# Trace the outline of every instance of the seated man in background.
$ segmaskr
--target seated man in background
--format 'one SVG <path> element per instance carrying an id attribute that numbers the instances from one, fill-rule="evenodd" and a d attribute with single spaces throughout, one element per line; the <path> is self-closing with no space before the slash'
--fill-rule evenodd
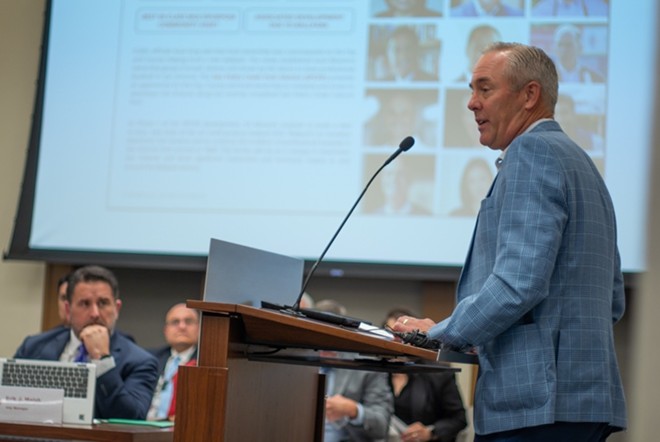
<path id="1" fill-rule="evenodd" d="M 304 292 L 301 298 L 299 308 L 314 308 L 314 300 L 312 296 L 308 293 Z"/>
<path id="2" fill-rule="evenodd" d="M 322 367 L 321 371 L 326 375 L 325 431 L 323 440 L 327 442 L 350 441 L 385 441 L 387 437 L 389 420 L 393 410 L 393 399 L 387 373 L 327 367 Z M 345 315 L 347 310 L 341 305 L 332 300 L 325 300 L 316 302 L 315 309 Z M 323 357 L 341 357 L 335 352 L 321 352 Z"/>
<path id="3" fill-rule="evenodd" d="M 57 327 L 68 327 L 70 326 L 66 310 L 68 281 L 71 275 L 72 274 L 68 273 L 59 278 L 57 284 L 58 310 L 58 314 L 60 321 L 60 325 Z"/>
<path id="4" fill-rule="evenodd" d="M 66 309 L 71 329 L 59 327 L 25 339 L 15 354 L 14 358 L 90 362 L 96 365 L 95 418 L 114 418 L 145 419 L 158 377 L 157 362 L 154 357 L 121 334 L 115 331 L 115 325 L 122 305 L 116 278 L 110 270 L 97 266 L 85 266 L 73 272 L 68 280 Z"/>
<path id="5" fill-rule="evenodd" d="M 158 368 L 160 375 L 147 417 L 151 420 L 160 420 L 173 418 L 174 413 L 172 402 L 175 386 L 174 377 L 178 371 L 178 367 L 188 364 L 193 364 L 197 356 L 197 347 L 199 332 L 199 314 L 197 310 L 187 308 L 185 303 L 179 303 L 170 308 L 165 317 L 164 335 L 167 345 L 151 352 L 158 359 Z"/>

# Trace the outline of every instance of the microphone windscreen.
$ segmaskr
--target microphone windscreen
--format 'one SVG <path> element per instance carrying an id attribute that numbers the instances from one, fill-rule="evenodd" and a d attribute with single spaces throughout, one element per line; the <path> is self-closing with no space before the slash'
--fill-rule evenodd
<path id="1" fill-rule="evenodd" d="M 413 137 L 411 136 L 407 136 L 406 138 L 402 140 L 398 148 L 402 150 L 402 151 L 406 151 L 408 150 L 414 145 L 415 141 Z"/>

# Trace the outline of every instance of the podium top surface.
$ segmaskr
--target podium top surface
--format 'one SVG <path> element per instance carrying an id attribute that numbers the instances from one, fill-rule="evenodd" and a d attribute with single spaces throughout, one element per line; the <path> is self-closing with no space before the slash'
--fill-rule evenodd
<path id="1" fill-rule="evenodd" d="M 298 348 L 352 352 L 381 357 L 433 361 L 439 361 L 439 351 L 416 347 L 355 329 L 343 327 L 295 315 L 245 305 L 208 302 L 196 300 L 187 300 L 187 306 L 201 311 L 203 315 L 224 315 L 240 317 L 243 325 L 246 343 L 285 348 Z"/>

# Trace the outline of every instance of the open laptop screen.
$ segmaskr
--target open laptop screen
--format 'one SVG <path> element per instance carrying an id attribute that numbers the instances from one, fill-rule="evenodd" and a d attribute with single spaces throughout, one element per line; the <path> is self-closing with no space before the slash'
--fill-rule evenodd
<path id="1" fill-rule="evenodd" d="M 203 301 L 250 305 L 260 307 L 262 301 L 282 305 L 292 305 L 296 300 L 301 289 L 304 265 L 304 260 L 217 239 L 211 239 L 207 264 Z"/>

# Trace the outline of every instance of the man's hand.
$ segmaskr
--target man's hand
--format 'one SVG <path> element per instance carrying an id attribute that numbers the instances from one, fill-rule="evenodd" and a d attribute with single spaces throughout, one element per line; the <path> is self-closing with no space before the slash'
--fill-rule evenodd
<path id="1" fill-rule="evenodd" d="M 437 323 L 428 318 L 424 319 L 420 319 L 409 316 L 400 316 L 397 320 L 391 327 L 394 331 L 401 332 L 410 332 L 415 330 L 419 330 L 423 332 L 426 332 Z"/>
<path id="2" fill-rule="evenodd" d="M 111 354 L 109 349 L 110 335 L 108 330 L 105 326 L 97 324 L 93 324 L 85 327 L 80 333 L 79 337 L 85 346 L 90 359 L 99 359 L 103 356 Z"/>
<path id="3" fill-rule="evenodd" d="M 420 422 L 415 422 L 406 428 L 406 430 L 401 434 L 401 438 L 402 442 L 421 442 L 430 441 L 432 438 L 432 434 L 430 428 L 424 425 Z"/>
<path id="4" fill-rule="evenodd" d="M 334 395 L 327 398 L 325 402 L 325 415 L 327 420 L 333 422 L 345 417 L 349 419 L 353 419 L 357 417 L 358 408 L 356 402 L 341 395 Z"/>

